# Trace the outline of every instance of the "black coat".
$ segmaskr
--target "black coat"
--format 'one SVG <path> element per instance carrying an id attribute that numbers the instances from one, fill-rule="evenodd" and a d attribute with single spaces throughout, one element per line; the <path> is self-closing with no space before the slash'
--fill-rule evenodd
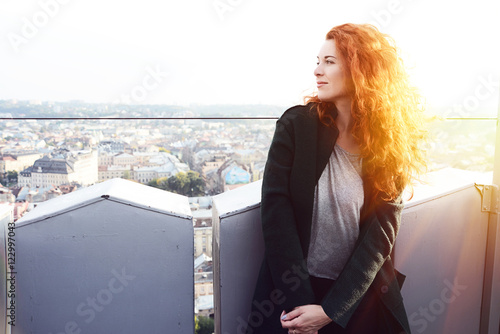
<path id="1" fill-rule="evenodd" d="M 265 169 L 262 190 L 261 216 L 265 246 L 265 256 L 259 275 L 252 306 L 254 319 L 249 321 L 252 333 L 277 333 L 280 329 L 279 315 L 282 310 L 291 311 L 294 307 L 314 303 L 315 298 L 309 279 L 305 262 L 308 250 L 311 228 L 315 187 L 329 159 L 338 136 L 338 130 L 334 127 L 329 127 L 320 122 L 316 110 L 308 106 L 294 106 L 287 110 L 277 122 Z M 340 275 L 321 303 L 326 314 L 335 322 L 345 328 L 352 315 L 365 293 L 377 293 L 390 318 L 399 323 L 406 332 L 410 333 L 408 321 L 400 290 L 404 276 L 395 271 L 390 255 L 398 232 L 403 206 L 401 198 L 388 202 L 378 199 L 374 201 L 369 200 L 372 191 L 368 182 L 364 182 L 365 200 L 361 214 L 359 237 L 354 250 Z M 262 309 L 262 305 L 271 305 L 272 302 L 272 314 Z"/>

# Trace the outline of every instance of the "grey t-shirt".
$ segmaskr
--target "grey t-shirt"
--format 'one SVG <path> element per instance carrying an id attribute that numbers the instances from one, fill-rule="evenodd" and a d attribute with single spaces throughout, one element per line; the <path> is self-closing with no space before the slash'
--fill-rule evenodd
<path id="1" fill-rule="evenodd" d="M 313 211 L 311 235 L 307 260 L 308 271 L 313 276 L 332 279 L 337 279 L 352 251 L 359 234 L 360 211 L 364 200 L 363 182 L 361 176 L 361 160 L 358 154 L 349 153 L 336 144 L 329 160 L 316 186 Z"/>

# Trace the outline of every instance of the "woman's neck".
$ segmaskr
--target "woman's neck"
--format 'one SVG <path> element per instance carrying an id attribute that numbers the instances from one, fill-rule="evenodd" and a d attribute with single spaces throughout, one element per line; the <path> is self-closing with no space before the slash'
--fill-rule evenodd
<path id="1" fill-rule="evenodd" d="M 354 122 L 351 112 L 351 105 L 350 100 L 339 103 L 335 103 L 338 113 L 334 123 L 339 131 L 339 135 L 337 139 L 337 144 L 341 146 L 345 150 L 352 153 L 359 154 L 360 152 L 359 145 L 352 134 L 352 130 Z"/>
<path id="2" fill-rule="evenodd" d="M 351 103 L 350 99 L 346 100 L 339 101 L 334 104 L 337 109 L 338 114 L 335 120 L 335 123 L 341 135 L 345 135 L 350 134 L 353 126 L 353 118 L 351 112 Z"/>

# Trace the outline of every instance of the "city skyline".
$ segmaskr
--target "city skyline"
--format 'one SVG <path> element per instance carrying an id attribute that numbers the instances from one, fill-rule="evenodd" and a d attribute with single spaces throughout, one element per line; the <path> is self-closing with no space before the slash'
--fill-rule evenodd
<path id="1" fill-rule="evenodd" d="M 413 80 L 431 106 L 462 106 L 463 111 L 453 111 L 451 116 L 495 114 L 498 96 L 500 45 L 489 36 L 500 30 L 497 15 L 500 5 L 486 0 L 477 1 L 472 8 L 467 2 L 441 2 L 400 0 L 358 1 L 339 3 L 318 0 L 306 3 L 278 1 L 269 4 L 259 0 L 250 2 L 231 0 L 197 1 L 193 3 L 147 1 L 142 3 L 110 1 L 104 3 L 91 0 L 83 3 L 66 0 L 39 0 L 0 3 L 0 45 L 5 50 L 2 70 L 0 99 L 57 101 L 82 100 L 93 103 L 190 105 L 195 104 L 270 104 L 287 106 L 301 102 L 304 94 L 313 90 L 316 56 L 325 34 L 332 26 L 347 22 L 373 23 L 396 40 Z"/>

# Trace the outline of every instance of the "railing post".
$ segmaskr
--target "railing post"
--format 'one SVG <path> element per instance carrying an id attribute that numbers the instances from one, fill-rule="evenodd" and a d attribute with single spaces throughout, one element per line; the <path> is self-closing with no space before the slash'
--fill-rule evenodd
<path id="1" fill-rule="evenodd" d="M 488 227 L 488 234 L 486 252 L 485 273 L 483 285 L 483 294 L 481 316 L 480 334 L 496 334 L 500 333 L 500 245 L 500 216 L 498 210 L 495 209 L 490 212 Z M 495 153 L 493 177 L 493 184 L 499 186 L 500 182 L 500 105 L 499 102 L 497 118 Z M 499 192 L 494 192 L 493 197 L 493 201 L 498 201 Z"/>

